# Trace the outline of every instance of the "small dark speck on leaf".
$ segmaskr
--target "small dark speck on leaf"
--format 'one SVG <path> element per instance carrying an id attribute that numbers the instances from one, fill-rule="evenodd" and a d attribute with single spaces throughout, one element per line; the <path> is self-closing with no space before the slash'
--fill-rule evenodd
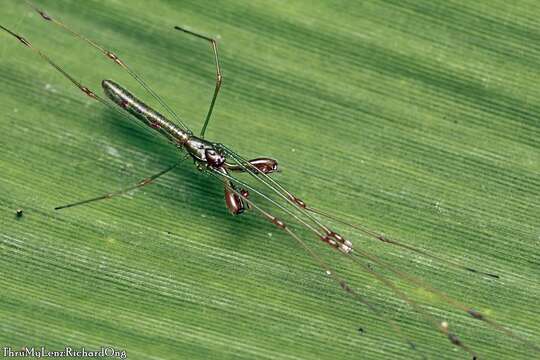
<path id="1" fill-rule="evenodd" d="M 16 211 L 16 216 L 17 218 L 21 218 L 23 215 L 23 209 L 19 208 Z"/>
<path id="2" fill-rule="evenodd" d="M 361 327 L 358 328 L 359 333 L 363 334 L 364 333 L 364 329 Z"/>

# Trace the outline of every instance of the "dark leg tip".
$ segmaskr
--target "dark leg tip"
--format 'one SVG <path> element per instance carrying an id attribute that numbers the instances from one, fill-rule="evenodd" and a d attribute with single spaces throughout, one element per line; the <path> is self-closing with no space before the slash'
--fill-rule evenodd
<path id="1" fill-rule="evenodd" d="M 499 275 L 490 273 L 482 272 L 479 271 L 473 268 L 466 267 L 466 271 L 467 270 L 474 273 L 480 273 L 487 276 L 498 279 L 500 278 Z"/>

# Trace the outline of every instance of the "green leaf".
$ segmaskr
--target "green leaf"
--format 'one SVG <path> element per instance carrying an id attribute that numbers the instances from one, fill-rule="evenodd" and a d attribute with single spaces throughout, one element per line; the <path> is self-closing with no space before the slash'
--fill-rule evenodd
<path id="1" fill-rule="evenodd" d="M 215 70 L 209 44 L 172 29 L 177 24 L 218 38 L 225 82 L 206 136 L 213 141 L 225 143 L 247 158 L 269 156 L 278 159 L 282 172 L 274 175 L 287 189 L 311 205 L 381 232 L 455 263 L 499 274 L 500 280 L 475 274 L 366 237 L 329 220 L 328 224 L 352 241 L 355 247 L 385 260 L 401 271 L 421 278 L 453 298 L 478 310 L 531 343 L 540 343 L 538 305 L 540 298 L 540 231 L 539 74 L 539 7 L 535 1 L 388 1 L 266 2 L 224 2 L 174 1 L 89 2 L 39 1 L 48 14 L 116 53 L 168 102 L 198 134 L 214 88 Z M 154 184 L 122 197 L 55 212 L 53 207 L 127 187 L 177 161 L 184 154 L 81 93 L 35 54 L 4 32 L 1 36 L 2 116 L 0 123 L 0 319 L 0 345 L 17 350 L 24 346 L 60 350 L 67 346 L 92 350 L 107 346 L 125 350 L 130 359 L 377 359 L 404 358 L 471 359 L 470 355 L 452 346 L 435 328 L 387 287 L 303 230 L 298 232 L 313 249 L 384 315 L 377 315 L 341 290 L 293 240 L 253 211 L 235 218 L 226 213 L 221 184 L 197 170 L 189 160 Z M 126 72 L 84 42 L 69 35 L 20 2 L 4 2 L 0 24 L 24 36 L 87 87 L 99 93 L 102 79 L 114 79 L 155 107 L 156 103 Z M 494 329 L 369 261 L 370 268 L 390 279 L 438 322 L 445 321 L 481 359 L 530 359 L 540 355 L 530 345 Z M 410 350 L 402 337 L 415 341 L 418 350 Z M 401 338 L 388 321 L 390 317 L 401 329 Z M 16 208 L 23 208 L 23 217 L 16 218 Z"/>

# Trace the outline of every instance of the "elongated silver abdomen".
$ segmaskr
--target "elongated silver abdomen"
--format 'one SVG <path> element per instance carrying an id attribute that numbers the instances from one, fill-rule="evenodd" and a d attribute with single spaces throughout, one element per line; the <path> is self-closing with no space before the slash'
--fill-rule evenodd
<path id="1" fill-rule="evenodd" d="M 167 118 L 144 103 L 123 87 L 111 80 L 102 80 L 102 86 L 106 95 L 119 106 L 140 120 L 146 125 L 154 129 L 179 145 L 185 144 L 189 139 L 191 134 L 179 127 Z"/>

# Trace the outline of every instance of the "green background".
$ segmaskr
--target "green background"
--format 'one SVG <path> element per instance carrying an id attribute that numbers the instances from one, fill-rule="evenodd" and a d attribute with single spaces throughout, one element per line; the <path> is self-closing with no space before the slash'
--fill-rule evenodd
<path id="1" fill-rule="evenodd" d="M 214 85 L 214 69 L 208 44 L 171 29 L 176 24 L 218 37 L 225 83 L 207 134 L 210 139 L 227 144 L 246 157 L 269 156 L 277 158 L 283 171 L 275 176 L 305 201 L 457 262 L 500 274 L 500 281 L 476 275 L 388 246 L 337 226 L 354 243 L 487 314 L 528 340 L 539 344 L 540 260 L 539 134 L 540 6 L 537 1 L 397 1 L 249 1 L 204 2 L 196 1 L 39 1 L 49 13 L 114 51 L 146 79 L 196 132 L 200 128 Z M 95 347 L 110 345 L 127 351 L 131 359 L 395 359 L 400 358 L 469 359 L 384 286 L 305 234 L 311 245 L 361 292 L 401 326 L 404 333 L 418 344 L 419 354 L 412 353 L 386 322 L 343 293 L 290 238 L 254 214 L 232 218 L 224 208 L 222 187 L 188 162 L 156 183 L 128 196 L 56 213 L 53 207 L 125 187 L 172 164 L 180 155 L 175 149 L 83 95 L 27 49 L 2 32 L 0 39 L 1 109 L 0 138 L 0 346 Z M 150 103 L 155 103 L 118 67 L 85 44 L 44 21 L 19 1 L 2 1 L 0 23 L 24 35 L 87 86 L 101 93 L 100 81 L 106 77 L 121 83 Z M 428 313 L 447 322 L 483 359 L 531 359 L 540 354 L 450 307 L 425 292 L 398 280 L 397 285 L 422 304 Z M 25 209 L 21 220 L 14 217 L 18 207 Z"/>

